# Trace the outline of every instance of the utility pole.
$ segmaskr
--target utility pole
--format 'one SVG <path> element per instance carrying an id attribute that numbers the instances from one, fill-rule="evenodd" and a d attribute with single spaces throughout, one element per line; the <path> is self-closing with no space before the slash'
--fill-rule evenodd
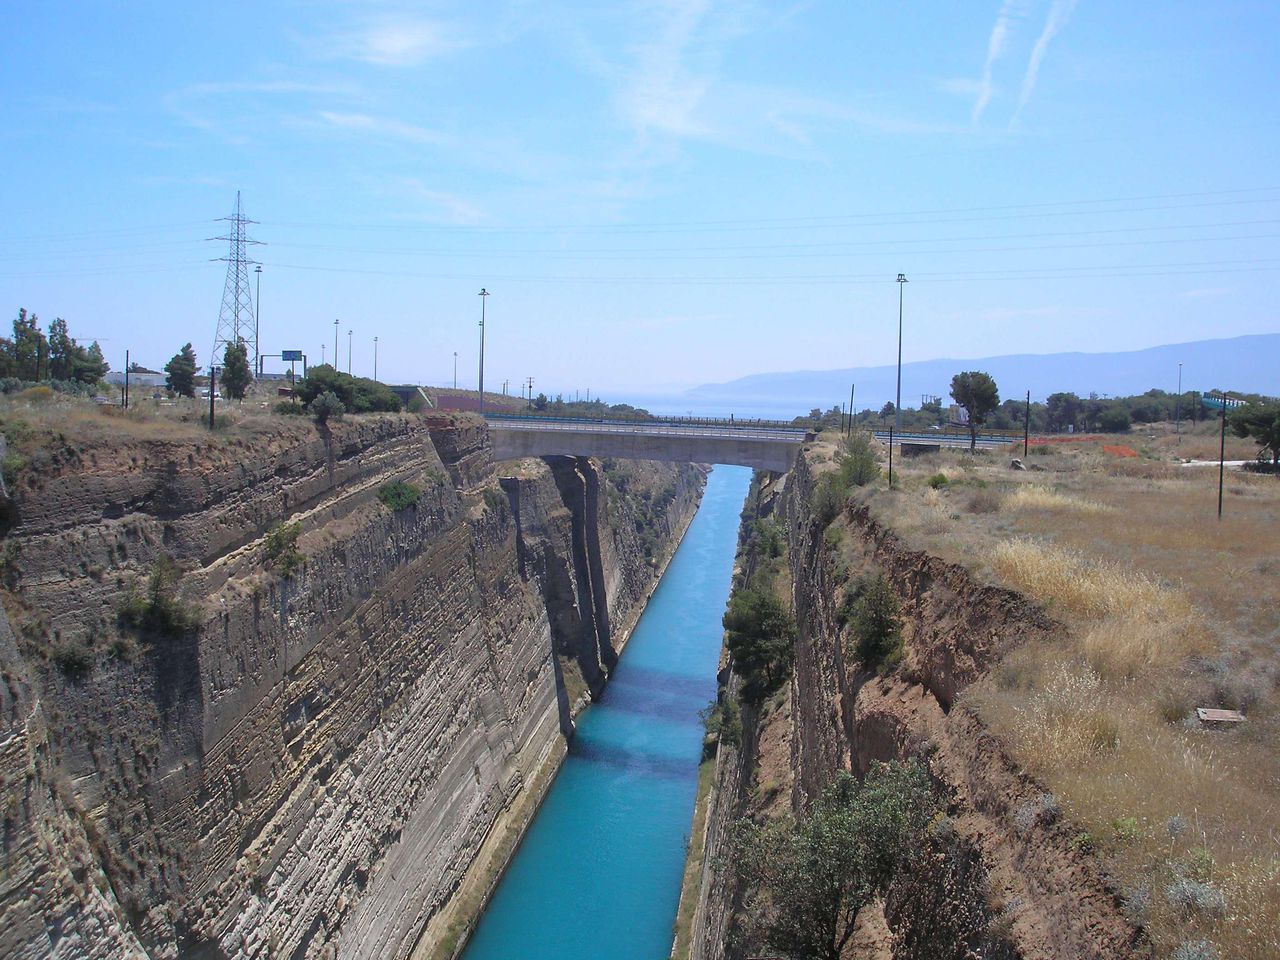
<path id="1" fill-rule="evenodd" d="M 1183 363 L 1179 361 L 1178 368 L 1178 383 L 1177 394 L 1175 400 L 1175 432 L 1178 437 L 1180 443 L 1180 404 L 1182 393 L 1182 371 Z"/>
<path id="2" fill-rule="evenodd" d="M 457 351 L 453 351 L 453 358 L 454 363 L 453 370 L 453 388 L 456 392 L 457 386 L 457 361 L 458 355 Z"/>
<path id="3" fill-rule="evenodd" d="M 210 363 L 209 372 L 209 390 L 210 400 L 209 423 L 211 432 L 215 425 L 215 410 L 216 386 L 216 367 Z"/>
<path id="4" fill-rule="evenodd" d="M 1024 421 L 1024 458 L 1028 457 L 1029 439 L 1030 394 L 1029 388 L 1026 394 L 1026 401 Z"/>
<path id="5" fill-rule="evenodd" d="M 852 436 L 853 420 L 855 409 L 854 403 L 855 397 L 855 390 L 856 384 L 851 384 L 851 389 L 849 405 L 849 419 L 847 435 Z"/>
<path id="6" fill-rule="evenodd" d="M 373 340 L 374 344 L 374 364 L 373 368 L 374 372 L 373 378 L 376 382 L 378 378 L 377 373 L 378 345 L 378 338 L 376 335 Z"/>
<path id="7" fill-rule="evenodd" d="M 899 272 L 896 281 L 899 285 L 900 295 L 900 304 L 898 338 L 897 379 L 897 388 L 895 404 L 895 430 L 900 433 L 901 377 L 902 353 L 902 340 L 903 326 L 902 322 L 903 312 L 903 285 L 908 282 L 904 274 Z"/>
<path id="8" fill-rule="evenodd" d="M 326 353 L 327 345 L 322 342 L 322 365 L 326 363 Z"/>
<path id="9" fill-rule="evenodd" d="M 254 349 L 255 363 L 260 377 L 261 373 L 260 334 L 260 292 L 262 267 L 259 263 L 255 268 L 256 282 L 256 295 L 254 315 L 255 320 L 254 331 Z"/>
<path id="10" fill-rule="evenodd" d="M 482 301 L 482 313 L 480 324 L 481 339 L 479 361 L 479 412 L 483 417 L 484 411 L 484 359 L 485 337 L 485 312 L 486 302 L 489 294 L 483 287 L 479 294 Z"/>
<path id="11" fill-rule="evenodd" d="M 1221 436 L 1220 443 L 1220 465 L 1217 515 L 1220 522 L 1222 518 L 1223 508 L 1223 496 L 1225 472 L 1225 437 L 1227 413 L 1229 397 L 1227 393 L 1221 392 L 1222 404 Z"/>
<path id="12" fill-rule="evenodd" d="M 348 364 L 348 376 L 352 375 L 352 363 L 353 341 L 353 330 L 349 328 L 349 341 Z"/>
<path id="13" fill-rule="evenodd" d="M 339 346 L 338 347 L 339 327 L 340 319 L 334 319 L 335 335 L 335 359 L 334 366 L 336 372 L 337 366 L 340 361 Z"/>
<path id="14" fill-rule="evenodd" d="M 130 369 L 130 352 L 127 348 L 126 353 L 125 375 L 123 389 L 122 407 L 127 410 L 129 403 Z"/>

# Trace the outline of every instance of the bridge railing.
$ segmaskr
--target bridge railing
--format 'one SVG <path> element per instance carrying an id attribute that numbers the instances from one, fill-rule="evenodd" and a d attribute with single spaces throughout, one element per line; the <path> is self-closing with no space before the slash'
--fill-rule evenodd
<path id="1" fill-rule="evenodd" d="M 776 435 L 796 436 L 803 437 L 807 432 L 804 427 L 798 427 L 791 422 L 755 418 L 743 420 L 734 418 L 678 417 L 657 417 L 628 419 L 568 417 L 544 414 L 534 414 L 486 412 L 485 417 L 487 421 L 527 424 L 576 424 L 585 427 L 615 426 L 629 429 L 671 427 L 706 428 L 747 433 L 770 433 Z"/>

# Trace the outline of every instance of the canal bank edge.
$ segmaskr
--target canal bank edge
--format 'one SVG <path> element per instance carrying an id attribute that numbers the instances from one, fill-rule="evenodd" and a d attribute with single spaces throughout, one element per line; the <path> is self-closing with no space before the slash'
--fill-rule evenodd
<path id="1" fill-rule="evenodd" d="M 518 800 L 495 818 L 479 849 L 446 907 L 437 913 L 424 928 L 410 956 L 410 960 L 455 960 L 462 955 L 477 925 L 514 860 L 532 824 L 555 783 L 568 752 L 568 740 L 558 736 L 547 743 L 535 765 L 528 789 L 521 792 Z M 659 540 L 660 550 L 652 567 L 653 573 L 643 592 L 643 600 L 628 607 L 613 647 L 619 659 L 688 530 L 700 505 L 710 467 L 696 464 L 698 490 L 691 503 L 678 499 L 672 502 L 665 518 L 671 535 Z M 589 689 L 579 694 L 569 706 L 570 724 L 594 701 Z"/>

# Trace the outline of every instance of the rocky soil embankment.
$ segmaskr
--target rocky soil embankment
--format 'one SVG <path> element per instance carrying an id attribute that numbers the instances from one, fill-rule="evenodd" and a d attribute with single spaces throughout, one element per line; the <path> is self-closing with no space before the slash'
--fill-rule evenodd
<path id="1" fill-rule="evenodd" d="M 493 464 L 482 423 L 463 417 L 354 417 L 321 430 L 302 420 L 271 419 L 237 436 L 91 443 L 56 436 L 18 477 L 3 548 L 6 618 L 0 618 L 0 779 L 5 801 L 0 905 L 0 955 L 7 957 L 405 957 L 433 918 L 459 912 L 456 891 L 497 866 L 485 842 L 559 761 L 575 701 L 602 685 L 669 552 L 695 510 L 703 476 L 694 468 L 629 464 L 625 492 L 592 460 Z M 417 502 L 394 509 L 378 496 L 392 481 L 412 485 Z"/>
<path id="2" fill-rule="evenodd" d="M 721 751 L 707 850 L 718 845 L 719 858 L 708 855 L 694 939 L 694 958 L 734 957 L 732 932 L 738 892 L 724 865 L 730 821 L 761 807 L 761 765 L 780 762 L 769 755 L 768 740 L 789 751 L 790 808 L 799 813 L 841 769 L 862 773 L 876 760 L 920 757 L 946 789 L 957 830 L 978 848 L 988 869 L 992 906 L 1006 935 L 1023 958 L 1128 958 L 1135 954 L 1137 940 L 1091 856 L 1072 843 L 1073 831 L 1060 821 L 1042 788 L 1013 764 L 1000 744 L 965 705 L 962 692 L 1012 647 L 1036 637 L 1052 638 L 1060 628 L 1039 607 L 1013 592 L 976 583 L 964 569 L 912 549 L 855 502 L 835 521 L 842 529 L 833 537 L 810 512 L 811 496 L 824 459 L 809 451 L 783 481 L 766 486 L 755 513 L 772 512 L 785 527 L 798 632 L 794 676 L 777 712 L 743 733 L 744 751 Z M 905 652 L 903 663 L 884 677 L 865 671 L 848 653 L 838 610 L 848 585 L 865 571 L 882 570 L 895 589 L 903 611 Z M 887 956 L 886 932 L 876 947 L 857 956 Z M 744 725 L 757 720 L 744 710 Z"/>

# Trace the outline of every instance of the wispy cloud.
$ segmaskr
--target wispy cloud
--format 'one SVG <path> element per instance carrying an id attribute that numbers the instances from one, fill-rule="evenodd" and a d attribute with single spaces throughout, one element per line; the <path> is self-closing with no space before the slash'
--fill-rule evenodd
<path id="1" fill-rule="evenodd" d="M 987 54 L 971 116 L 971 123 L 976 125 L 993 97 L 995 90 L 993 74 L 995 64 L 1005 53 L 1015 21 L 1026 16 L 1028 0 L 1003 0 L 988 40 Z"/>
<path id="2" fill-rule="evenodd" d="M 636 64 L 618 93 L 617 104 L 642 141 L 655 132 L 680 138 L 704 135 L 707 127 L 696 118 L 698 108 L 712 81 L 711 75 L 697 73 L 685 63 L 687 52 L 710 9 L 710 0 L 668 0 L 660 6 L 656 35 L 636 48 Z"/>
<path id="3" fill-rule="evenodd" d="M 1075 8 L 1077 0 L 1053 0 L 1043 29 L 1032 51 L 1022 83 L 1018 105 L 1009 125 L 1015 125 L 1031 97 L 1038 78 L 1038 74 L 1052 40 L 1067 24 Z"/>
<path id="4" fill-rule="evenodd" d="M 318 115 L 323 122 L 329 126 L 343 130 L 357 131 L 364 134 L 415 143 L 441 146 L 450 145 L 454 142 L 452 137 L 427 128 L 391 117 L 381 117 L 360 113 L 352 113 L 321 110 Z"/>
<path id="5" fill-rule="evenodd" d="M 401 177 L 388 182 L 386 191 L 402 202 L 410 204 L 413 209 L 402 211 L 403 217 L 453 225 L 472 226 L 484 223 L 489 219 L 480 207 L 457 195 L 430 187 L 417 178 Z"/>
<path id="6" fill-rule="evenodd" d="M 263 110 L 266 101 L 296 101 L 323 97 L 327 99 L 350 96 L 353 92 L 352 87 L 342 84 L 323 84 L 283 80 L 267 81 L 235 81 L 192 84 L 166 94 L 163 99 L 164 105 L 189 126 L 224 136 L 228 141 L 240 143 L 248 140 L 243 131 L 252 124 L 260 124 L 264 116 L 275 116 L 274 112 Z M 232 132 L 233 127 L 241 132 Z"/>
<path id="7" fill-rule="evenodd" d="M 303 39 L 301 43 L 321 58 L 348 59 L 389 67 L 412 67 L 437 59 L 472 45 L 457 25 L 445 21 L 425 19 L 406 15 L 382 15 L 320 37 Z"/>

